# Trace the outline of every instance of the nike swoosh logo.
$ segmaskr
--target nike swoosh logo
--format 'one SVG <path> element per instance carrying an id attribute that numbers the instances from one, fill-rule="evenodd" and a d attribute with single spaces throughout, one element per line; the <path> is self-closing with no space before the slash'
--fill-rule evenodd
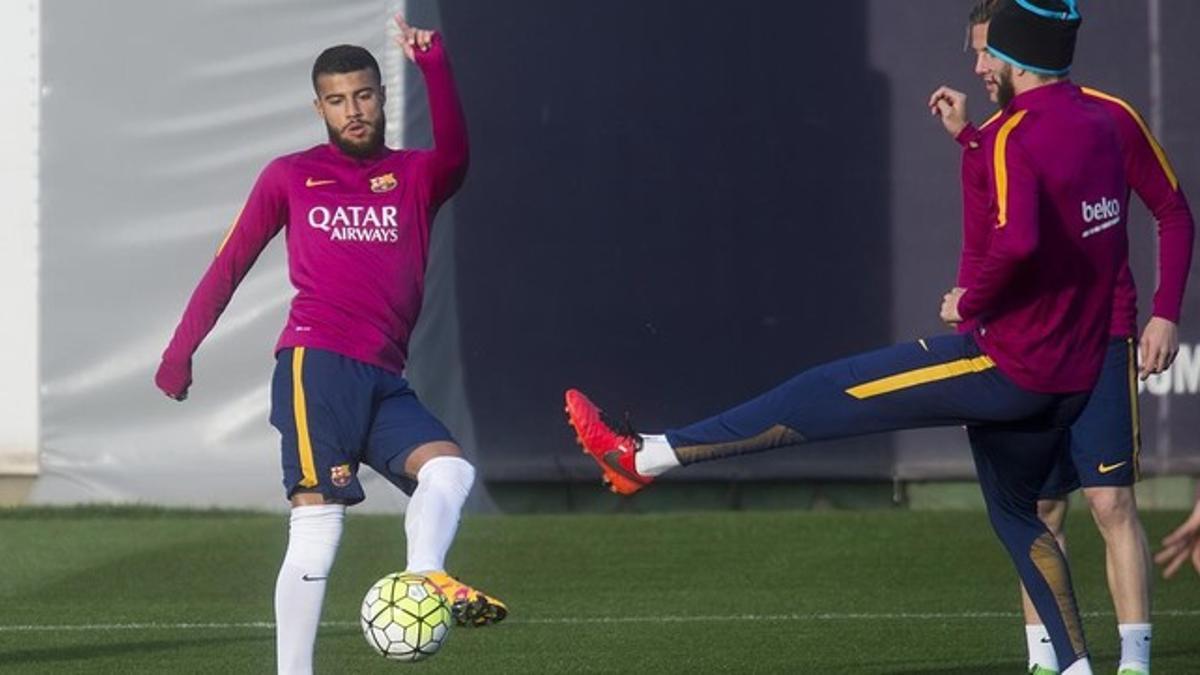
<path id="1" fill-rule="evenodd" d="M 1128 460 L 1111 465 L 1107 465 L 1102 462 L 1098 465 L 1098 469 L 1099 473 L 1104 474 L 1110 473 L 1115 470 L 1128 463 Z"/>
<path id="2" fill-rule="evenodd" d="M 302 580 L 307 581 L 322 581 L 327 580 L 327 576 L 311 576 L 307 574 L 302 575 Z"/>
<path id="3" fill-rule="evenodd" d="M 620 465 L 618 460 L 619 452 L 614 451 L 610 451 L 603 456 L 603 463 L 620 475 L 639 484 L 645 483 L 644 479 L 630 472 Z"/>
<path id="4" fill-rule="evenodd" d="M 321 180 L 308 177 L 305 183 L 305 187 L 310 188 L 325 185 L 332 184 L 336 182 L 336 180 L 328 179 L 330 180 Z"/>
<path id="5" fill-rule="evenodd" d="M 1050 638 L 1046 637 L 1045 638 L 1041 638 L 1040 641 L 1043 644 L 1049 644 L 1053 641 Z"/>

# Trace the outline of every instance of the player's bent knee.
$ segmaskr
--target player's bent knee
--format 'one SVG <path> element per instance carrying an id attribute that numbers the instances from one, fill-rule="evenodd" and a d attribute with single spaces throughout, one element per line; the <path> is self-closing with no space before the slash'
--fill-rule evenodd
<path id="1" fill-rule="evenodd" d="M 1099 487 L 1085 489 L 1085 495 L 1097 525 L 1102 529 L 1118 528 L 1135 521 L 1137 517 L 1135 501 L 1131 487 Z"/>
<path id="2" fill-rule="evenodd" d="M 439 486 L 460 494 L 464 498 L 472 487 L 475 479 L 475 470 L 472 464 L 461 457 L 455 456 L 437 456 L 425 462 L 416 476 L 418 485 L 426 484 Z"/>
<path id="3" fill-rule="evenodd" d="M 1039 518 L 1046 526 L 1053 536 L 1057 538 L 1062 535 L 1065 518 L 1067 511 L 1067 499 L 1040 499 L 1037 504 L 1037 513 Z"/>
<path id="4" fill-rule="evenodd" d="M 447 457 L 462 458 L 462 452 L 458 445 L 449 441 L 435 441 L 420 445 L 410 452 L 404 462 L 404 473 L 412 477 L 417 477 L 423 467 L 430 461 L 436 458 Z"/>

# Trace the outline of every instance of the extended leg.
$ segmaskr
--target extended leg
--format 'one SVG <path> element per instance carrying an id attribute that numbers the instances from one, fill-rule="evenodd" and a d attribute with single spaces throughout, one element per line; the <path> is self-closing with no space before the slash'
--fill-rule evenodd
<path id="1" fill-rule="evenodd" d="M 706 420 L 667 432 L 663 437 L 642 437 L 615 431 L 602 418 L 599 410 L 583 393 L 570 389 L 566 395 L 567 416 L 586 452 L 599 464 L 613 490 L 628 495 L 647 485 L 654 476 L 674 466 L 734 456 L 800 443 L 903 429 L 1016 420 L 1039 414 L 1053 403 L 1055 396 L 1024 391 L 998 372 L 990 359 L 982 354 L 971 337 L 955 335 L 920 340 L 854 356 L 806 370 L 768 392 Z M 652 462 L 638 459 L 644 445 Z"/>

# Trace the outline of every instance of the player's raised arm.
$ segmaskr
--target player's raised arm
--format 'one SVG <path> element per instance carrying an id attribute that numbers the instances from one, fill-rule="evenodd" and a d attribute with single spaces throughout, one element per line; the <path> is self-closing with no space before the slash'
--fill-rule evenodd
<path id="1" fill-rule="evenodd" d="M 991 158 L 983 147 L 983 132 L 968 122 L 954 139 L 962 146 L 960 166 L 960 175 L 962 206 L 962 240 L 956 286 L 969 288 L 975 284 L 975 277 L 986 256 L 990 241 L 990 175 L 988 163 Z"/>
<path id="2" fill-rule="evenodd" d="M 955 288 L 966 288 L 974 285 L 974 277 L 986 255 L 990 240 L 987 222 L 989 215 L 989 175 L 982 131 L 970 122 L 966 95 L 947 86 L 941 86 L 931 94 L 927 104 L 934 115 L 939 117 L 946 131 L 962 148 L 960 173 L 963 214 L 962 219 L 962 245 Z M 962 330 L 969 330 L 970 324 L 948 322 Z M 959 292 L 952 303 L 956 306 Z M 948 300 L 949 292 L 942 305 Z"/>
<path id="3" fill-rule="evenodd" d="M 984 151 L 977 141 L 974 147 L 964 144 L 960 168 L 962 208 L 962 241 L 956 285 L 962 287 L 972 287 L 976 273 L 986 256 L 990 242 L 988 220 L 989 208 L 988 170 Z"/>
<path id="4" fill-rule="evenodd" d="M 433 130 L 434 150 L 423 153 L 430 169 L 431 189 L 435 203 L 439 204 L 449 198 L 460 186 L 465 176 L 469 157 L 467 126 L 442 38 L 434 31 L 412 28 L 402 15 L 398 14 L 395 19 L 398 30 L 397 41 L 407 57 L 419 67 L 425 79 Z"/>
<path id="5" fill-rule="evenodd" d="M 273 162 L 261 173 L 244 206 L 220 244 L 213 260 L 194 291 L 173 336 L 164 353 L 155 377 L 155 383 L 166 395 L 177 400 L 184 400 L 191 383 L 191 358 L 202 341 L 212 329 L 231 298 L 235 290 L 268 242 L 281 228 L 286 219 L 286 197 L 282 182 L 282 166 Z"/>
<path id="6" fill-rule="evenodd" d="M 993 177 L 998 210 L 991 243 L 981 264 L 973 285 L 958 298 L 957 309 L 961 320 L 969 320 L 981 317 L 988 312 L 1016 273 L 1021 263 L 1034 254 L 1039 244 L 1038 183 L 1030 160 L 1013 135 L 1023 115 L 1019 113 L 1008 120 L 998 133 L 994 154 Z"/>

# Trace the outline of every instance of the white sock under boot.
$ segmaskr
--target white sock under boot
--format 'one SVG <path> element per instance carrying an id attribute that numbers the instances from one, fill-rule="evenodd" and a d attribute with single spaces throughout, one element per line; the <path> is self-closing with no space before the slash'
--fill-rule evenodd
<path id="1" fill-rule="evenodd" d="M 405 515 L 405 528 L 407 540 L 407 570 L 419 573 L 444 570 L 446 555 L 456 533 L 463 506 L 474 482 L 475 470 L 469 462 L 459 457 L 440 456 L 426 461 L 417 474 L 417 487 L 410 500 Z"/>

